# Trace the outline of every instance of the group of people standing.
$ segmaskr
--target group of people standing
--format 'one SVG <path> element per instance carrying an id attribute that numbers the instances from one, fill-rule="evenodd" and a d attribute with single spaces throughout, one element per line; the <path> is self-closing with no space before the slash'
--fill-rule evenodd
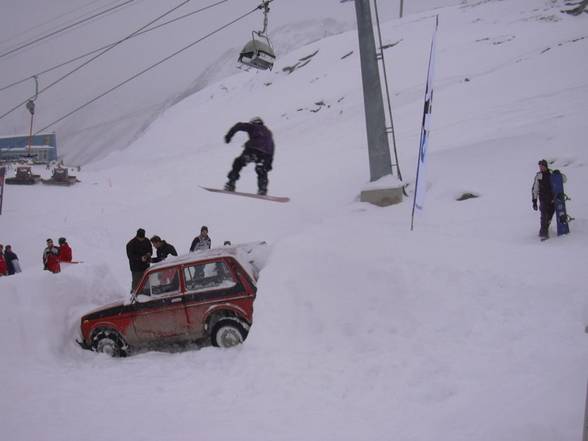
<path id="1" fill-rule="evenodd" d="M 0 245 L 0 276 L 6 276 L 15 274 L 21 272 L 20 264 L 17 256 L 12 250 L 11 244 L 4 247 L 1 243 Z"/>
<path id="2" fill-rule="evenodd" d="M 59 246 L 55 246 L 52 239 L 47 239 L 46 244 L 46 248 L 44 249 L 42 258 L 43 262 L 43 269 L 58 274 L 61 270 L 61 262 L 72 262 L 72 250 L 64 236 L 58 239 Z M 11 245 L 4 246 L 0 243 L 0 276 L 11 275 L 22 272 L 19 259 L 12 249 Z"/>
<path id="3" fill-rule="evenodd" d="M 133 292 L 141 279 L 145 271 L 149 268 L 150 264 L 165 260 L 169 255 L 176 256 L 178 255 L 175 247 L 167 242 L 157 235 L 152 236 L 151 239 L 147 239 L 145 229 L 139 228 L 134 237 L 126 244 L 126 250 L 132 277 L 131 288 Z M 189 248 L 190 252 L 194 252 L 205 249 L 211 249 L 211 239 L 208 235 L 208 227 L 202 226 L 199 235 L 194 238 Z M 156 250 L 156 257 L 152 257 L 153 253 L 153 246 Z"/>
<path id="4" fill-rule="evenodd" d="M 45 241 L 47 245 L 43 252 L 43 261 L 44 269 L 53 273 L 59 273 L 61 270 L 61 262 L 70 263 L 73 261 L 72 250 L 65 237 L 59 237 L 58 242 L 59 246 L 55 246 L 53 240 L 49 238 Z"/>

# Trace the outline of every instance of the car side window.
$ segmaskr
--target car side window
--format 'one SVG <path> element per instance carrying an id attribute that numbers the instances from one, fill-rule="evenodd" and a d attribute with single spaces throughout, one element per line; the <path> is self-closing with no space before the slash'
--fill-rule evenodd
<path id="1" fill-rule="evenodd" d="M 184 269 L 184 275 L 187 291 L 195 291 L 215 289 L 224 289 L 234 287 L 236 283 L 230 270 L 226 264 L 222 261 L 212 262 L 187 266 Z"/>
<path id="2" fill-rule="evenodd" d="M 177 268 L 166 268 L 161 270 L 151 273 L 145 283 L 142 290 L 139 294 L 150 296 L 161 296 L 176 293 L 179 291 L 179 272 Z"/>

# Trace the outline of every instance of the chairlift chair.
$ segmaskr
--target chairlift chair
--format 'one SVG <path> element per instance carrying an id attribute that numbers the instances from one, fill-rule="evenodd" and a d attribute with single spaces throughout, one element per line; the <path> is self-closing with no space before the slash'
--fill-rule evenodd
<path id="1" fill-rule="evenodd" d="M 241 63 L 254 68 L 262 70 L 272 70 L 275 60 L 275 54 L 268 37 L 260 32 L 252 31 L 252 38 L 244 47 L 241 51 L 238 60 Z"/>

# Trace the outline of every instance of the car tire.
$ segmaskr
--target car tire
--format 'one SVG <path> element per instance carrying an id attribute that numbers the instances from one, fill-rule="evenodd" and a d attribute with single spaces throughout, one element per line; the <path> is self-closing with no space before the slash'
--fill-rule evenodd
<path id="1" fill-rule="evenodd" d="M 124 341 L 118 332 L 110 329 L 100 329 L 93 334 L 92 341 L 92 350 L 99 353 L 104 353 L 113 357 L 126 357 L 128 348 Z"/>
<path id="2" fill-rule="evenodd" d="M 247 337 L 248 332 L 238 319 L 230 318 L 225 318 L 220 320 L 213 326 L 211 334 L 211 342 L 214 347 L 229 348 L 243 343 Z"/>

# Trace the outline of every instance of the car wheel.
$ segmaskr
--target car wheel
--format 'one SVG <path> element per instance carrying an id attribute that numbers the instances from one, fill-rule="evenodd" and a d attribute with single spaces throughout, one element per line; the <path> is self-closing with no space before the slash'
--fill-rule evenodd
<path id="1" fill-rule="evenodd" d="M 123 357 L 127 355 L 127 347 L 122 338 L 117 332 L 109 329 L 103 329 L 94 333 L 92 340 L 92 349 L 99 353 L 104 353 L 113 357 Z"/>
<path id="2" fill-rule="evenodd" d="M 248 333 L 244 326 L 236 319 L 220 319 L 214 326 L 211 333 L 211 341 L 213 346 L 224 348 L 227 348 L 235 346 L 244 342 L 247 337 Z"/>

